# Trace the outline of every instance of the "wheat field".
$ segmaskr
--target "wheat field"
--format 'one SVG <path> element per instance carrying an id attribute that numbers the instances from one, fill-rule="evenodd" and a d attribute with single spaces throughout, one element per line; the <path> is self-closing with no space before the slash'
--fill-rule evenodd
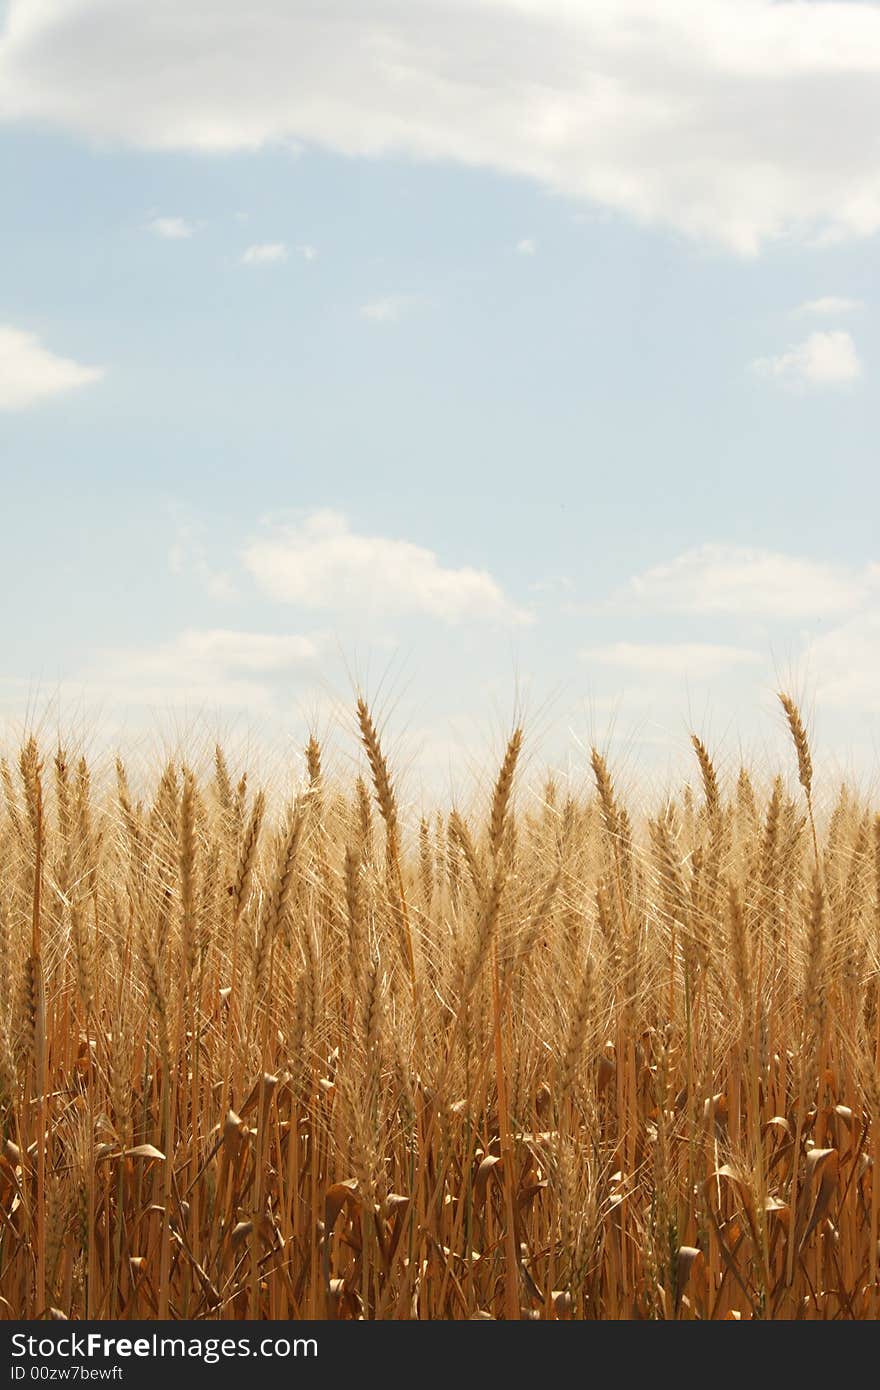
<path id="1" fill-rule="evenodd" d="M 418 814 L 401 805 L 371 710 L 359 699 L 355 719 L 362 768 L 347 785 L 325 775 L 316 738 L 305 748 L 301 785 L 290 800 L 268 798 L 218 750 L 206 776 L 170 761 L 141 795 L 118 760 L 114 776 L 33 737 L 3 763 L 0 829 L 0 1310 L 4 1317 L 426 1319 L 864 1319 L 878 1314 L 880 1099 L 880 819 L 851 788 L 814 815 L 811 753 L 797 706 L 780 696 L 793 747 L 789 768 L 720 779 L 705 743 L 693 737 L 695 784 L 660 806 L 626 806 L 605 757 L 594 749 L 581 792 L 523 781 L 523 730 L 515 728 L 484 802 Z"/>

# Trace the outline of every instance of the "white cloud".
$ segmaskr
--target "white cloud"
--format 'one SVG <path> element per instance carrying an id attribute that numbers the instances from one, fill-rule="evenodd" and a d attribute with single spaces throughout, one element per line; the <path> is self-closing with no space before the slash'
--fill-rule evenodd
<path id="1" fill-rule="evenodd" d="M 669 674 L 700 678 L 711 676 L 738 666 L 757 663 L 761 657 L 755 652 L 741 647 L 704 643 L 640 643 L 619 642 L 588 649 L 581 654 L 586 660 L 603 665 L 635 670 L 656 675 Z"/>
<path id="2" fill-rule="evenodd" d="M 811 333 L 808 338 L 780 355 L 756 359 L 752 364 L 752 369 L 760 375 L 797 388 L 812 387 L 836 387 L 850 384 L 862 376 L 863 369 L 851 334 L 842 330 Z"/>
<path id="3" fill-rule="evenodd" d="M 149 148 L 213 151 L 251 150 L 274 143 L 330 148 L 349 156 L 403 155 L 429 161 L 446 160 L 530 178 L 555 191 L 748 254 L 783 236 L 825 241 L 870 235 L 880 227 L 880 170 L 868 132 L 876 127 L 880 45 L 880 6 L 815 0 L 809 4 L 756 0 L 431 0 L 403 5 L 397 0 L 339 0 L 331 6 L 282 0 L 250 0 L 245 27 L 237 0 L 38 0 L 11 0 L 0 44 L 0 120 L 49 124 L 92 138 Z"/>
<path id="4" fill-rule="evenodd" d="M 444 568 L 432 551 L 406 541 L 353 533 L 344 517 L 332 511 L 318 511 L 300 523 L 277 528 L 247 545 L 242 556 L 245 566 L 265 592 L 275 599 L 310 609 L 336 610 L 354 617 L 371 612 L 378 615 L 421 614 L 452 623 L 481 619 L 518 623 L 529 621 L 529 616 L 510 603 L 491 574 L 468 567 Z"/>
<path id="5" fill-rule="evenodd" d="M 273 682 L 297 672 L 311 670 L 319 652 L 319 641 L 305 636 L 245 632 L 223 629 L 188 629 L 163 644 L 115 649 L 102 653 L 86 675 L 85 682 L 89 691 L 114 701 L 159 706 L 183 702 L 211 707 L 228 706 L 266 710 L 274 706 Z"/>
<path id="6" fill-rule="evenodd" d="M 312 638 L 296 635 L 255 633 L 223 629 L 191 630 L 181 633 L 167 649 L 175 658 L 198 665 L 209 665 L 226 671 L 245 672 L 275 672 L 293 669 L 314 660 L 318 650 L 316 643 Z"/>
<path id="7" fill-rule="evenodd" d="M 278 263 L 288 260 L 288 251 L 285 243 L 281 242 L 270 243 L 254 244 L 247 248 L 242 255 L 241 259 L 244 264 L 253 265 Z"/>
<path id="8" fill-rule="evenodd" d="M 646 609 L 699 614 L 724 614 L 786 619 L 819 617 L 855 610 L 880 583 L 880 567 L 874 565 L 859 571 L 771 551 L 715 544 L 706 544 L 687 551 L 670 562 L 656 566 L 630 580 L 615 602 Z"/>
<path id="9" fill-rule="evenodd" d="M 209 560 L 203 538 L 203 528 L 197 523 L 185 517 L 177 504 L 171 504 L 170 509 L 175 535 L 169 554 L 169 564 L 172 572 L 179 574 L 189 573 L 195 576 L 202 588 L 213 598 L 219 600 L 228 600 L 236 597 L 236 586 L 228 574 L 213 567 Z"/>
<path id="10" fill-rule="evenodd" d="M 368 302 L 361 306 L 360 313 L 367 320 L 377 324 L 390 325 L 399 323 L 415 304 L 415 300 L 412 296 L 398 295 L 393 295 Z"/>
<path id="11" fill-rule="evenodd" d="M 302 258 L 307 261 L 312 261 L 316 259 L 318 255 L 317 248 L 310 244 L 306 243 L 297 245 L 295 249 Z"/>
<path id="12" fill-rule="evenodd" d="M 537 251 L 537 242 L 530 237 L 520 239 L 517 243 L 516 249 L 519 254 L 530 256 L 534 256 Z"/>
<path id="13" fill-rule="evenodd" d="M 178 217 L 158 217 L 153 219 L 149 225 L 152 231 L 162 239 L 177 240 L 192 238 L 193 228 L 185 219 Z"/>
<path id="14" fill-rule="evenodd" d="M 569 576 L 558 574 L 552 574 L 529 584 L 530 592 L 541 595 L 571 594 L 575 587 L 573 580 Z"/>
<path id="15" fill-rule="evenodd" d="M 839 296 L 826 296 L 805 302 L 798 307 L 798 313 L 822 317 L 833 317 L 858 311 L 864 308 L 863 301 Z"/>
<path id="16" fill-rule="evenodd" d="M 0 410 L 12 411 L 24 409 L 55 396 L 98 381 L 104 376 L 104 369 L 82 365 L 72 360 L 54 354 L 41 345 L 36 335 L 0 323 Z"/>
<path id="17" fill-rule="evenodd" d="M 880 612 L 870 611 L 855 616 L 812 642 L 804 653 L 804 666 L 816 688 L 818 702 L 830 706 L 880 711 Z"/>

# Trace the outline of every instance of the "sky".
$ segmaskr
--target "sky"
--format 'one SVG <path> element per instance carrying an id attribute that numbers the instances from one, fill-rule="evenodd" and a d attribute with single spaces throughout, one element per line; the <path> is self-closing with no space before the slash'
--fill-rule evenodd
<path id="1" fill-rule="evenodd" d="M 522 713 L 537 760 L 578 774 L 592 740 L 662 783 L 697 729 L 732 774 L 743 757 L 768 766 L 784 734 L 774 691 L 790 687 L 809 715 L 820 766 L 872 779 L 880 749 L 880 573 L 876 428 L 880 369 L 876 276 L 880 199 L 880 4 L 814 0 L 282 0 L 0 0 L 0 566 L 4 637 L 0 659 L 0 738 L 69 725 L 108 746 L 144 748 L 195 734 L 296 751 L 311 724 L 348 758 L 354 736 L 338 715 L 361 686 L 375 702 L 415 790 L 458 779 Z"/>

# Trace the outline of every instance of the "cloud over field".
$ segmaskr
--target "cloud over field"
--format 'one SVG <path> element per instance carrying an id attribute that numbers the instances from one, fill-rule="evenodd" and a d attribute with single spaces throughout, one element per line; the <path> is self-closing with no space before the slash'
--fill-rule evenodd
<path id="1" fill-rule="evenodd" d="M 354 533 L 343 515 L 329 510 L 312 513 L 300 523 L 275 527 L 248 543 L 242 553 L 243 564 L 267 595 L 277 600 L 313 610 L 336 610 L 354 615 L 368 611 L 378 615 L 425 615 L 454 625 L 475 618 L 516 624 L 528 621 L 528 615 L 511 603 L 490 573 L 469 567 L 444 567 L 432 551 L 405 540 Z"/>
<path id="2" fill-rule="evenodd" d="M 586 661 L 600 665 L 641 672 L 655 676 L 669 675 L 699 678 L 712 676 L 739 666 L 755 664 L 761 660 L 760 654 L 746 648 L 715 643 L 685 642 L 651 643 L 621 641 L 586 649 L 582 654 Z"/>
<path id="3" fill-rule="evenodd" d="M 689 550 L 670 561 L 656 565 L 631 579 L 615 599 L 615 603 L 652 610 L 696 614 L 721 614 L 781 619 L 812 618 L 856 610 L 880 584 L 880 566 L 874 565 L 858 570 L 757 548 L 708 543 Z"/>
<path id="4" fill-rule="evenodd" d="M 83 365 L 73 360 L 54 354 L 40 342 L 37 335 L 0 323 L 0 410 L 12 411 L 25 409 L 54 397 L 100 380 L 104 374 L 104 368 Z"/>
<path id="5" fill-rule="evenodd" d="M 156 217 L 150 223 L 150 229 L 159 237 L 166 240 L 181 240 L 190 239 L 193 235 L 193 227 L 189 222 L 180 217 Z"/>
<path id="6" fill-rule="evenodd" d="M 242 255 L 242 263 L 249 265 L 260 265 L 284 262 L 288 257 L 288 252 L 286 244 L 282 242 L 256 244 L 249 246 Z"/>
<path id="7" fill-rule="evenodd" d="M 856 381 L 863 375 L 863 367 L 851 335 L 844 330 L 811 333 L 807 339 L 778 355 L 759 358 L 752 363 L 753 370 L 759 375 L 799 389 L 846 386 Z"/>
<path id="8" fill-rule="evenodd" d="M 749 255 L 783 235 L 826 242 L 869 235 L 880 227 L 880 168 L 871 139 L 880 106 L 880 12 L 874 5 L 758 0 L 498 0 L 377 0 L 373 3 L 255 0 L 245 8 L 229 0 L 92 0 L 11 0 L 0 44 L 0 120 L 54 125 L 87 138 L 154 149 L 240 151 L 282 142 L 365 156 L 396 154 L 430 161 L 445 160 L 531 178 L 546 188 Z"/>
<path id="9" fill-rule="evenodd" d="M 816 685 L 819 699 L 825 704 L 842 709 L 859 709 L 880 711 L 880 614 L 876 611 L 868 611 L 859 614 L 812 641 L 805 652 L 804 663 Z"/>
<path id="10" fill-rule="evenodd" d="M 798 306 L 797 313 L 820 317 L 829 317 L 854 313 L 864 308 L 863 301 L 846 297 L 833 295 L 827 295 L 819 298 L 807 301 Z"/>
<path id="11" fill-rule="evenodd" d="M 321 646 L 315 637 L 223 629 L 186 629 L 167 641 L 149 645 L 121 647 L 102 653 L 88 673 L 88 687 L 112 700 L 163 707 L 184 702 L 211 708 L 225 706 L 265 710 L 273 706 L 275 681 L 312 670 Z"/>
<path id="12" fill-rule="evenodd" d="M 393 325 L 397 324 L 414 308 L 417 301 L 414 296 L 404 295 L 389 295 L 363 304 L 360 309 L 361 316 L 370 322 L 380 325 Z"/>

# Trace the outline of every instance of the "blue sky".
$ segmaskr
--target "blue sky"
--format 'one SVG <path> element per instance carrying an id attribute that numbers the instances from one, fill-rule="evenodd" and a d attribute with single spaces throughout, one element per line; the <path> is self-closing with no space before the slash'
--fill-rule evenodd
<path id="1" fill-rule="evenodd" d="M 430 779 L 512 714 L 517 688 L 548 759 L 579 759 L 578 741 L 615 735 L 629 761 L 663 770 L 696 724 L 735 766 L 741 746 L 761 758 L 780 734 L 771 693 L 784 680 L 804 698 L 833 765 L 874 770 L 879 697 L 876 238 L 880 222 L 880 166 L 864 129 L 877 129 L 880 5 L 735 3 L 448 0 L 293 6 L 262 0 L 244 12 L 223 0 L 187 5 L 18 0 L 0 10 L 0 355 L 4 626 L 0 711 L 12 730 L 30 716 L 98 710 L 110 742 L 184 724 L 258 729 L 261 737 L 297 740 L 311 715 L 325 725 L 358 676 L 393 704 L 405 751 Z"/>

